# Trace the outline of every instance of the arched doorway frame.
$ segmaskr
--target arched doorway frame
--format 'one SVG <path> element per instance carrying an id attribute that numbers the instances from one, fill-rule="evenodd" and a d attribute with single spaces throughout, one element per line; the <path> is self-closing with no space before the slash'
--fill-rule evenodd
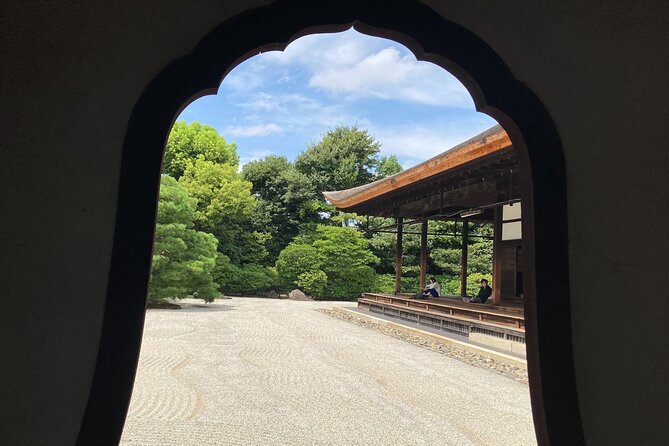
<path id="1" fill-rule="evenodd" d="M 524 275 L 526 331 L 531 400 L 536 434 L 540 445 L 584 444 L 575 383 L 571 336 L 567 239 L 567 203 L 565 165 L 559 135 L 545 107 L 527 87 L 516 79 L 502 60 L 486 43 L 471 32 L 449 21 L 416 0 L 280 0 L 267 6 L 238 15 L 215 28 L 189 54 L 166 67 L 147 86 L 133 109 L 123 147 L 114 242 L 100 346 L 92 385 L 78 440 L 79 445 L 117 444 L 121 435 L 134 381 L 143 329 L 162 157 L 168 132 L 181 110 L 198 97 L 215 93 L 226 74 L 241 62 L 263 51 L 284 49 L 288 43 L 302 36 L 318 32 L 338 32 L 353 27 L 364 34 L 391 39 L 408 47 L 419 60 L 432 62 L 447 70 L 461 81 L 473 97 L 476 109 L 493 117 L 505 128 L 516 150 L 524 179 L 521 189 L 524 211 Z"/>

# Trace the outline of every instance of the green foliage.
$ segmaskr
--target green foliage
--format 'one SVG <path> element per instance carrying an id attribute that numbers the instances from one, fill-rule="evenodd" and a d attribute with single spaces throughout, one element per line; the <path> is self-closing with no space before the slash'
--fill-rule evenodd
<path id="1" fill-rule="evenodd" d="M 356 126 L 350 127 L 339 126 L 325 133 L 320 142 L 311 145 L 296 158 L 295 165 L 299 171 L 309 176 L 318 191 L 346 189 L 373 181 L 375 177 L 374 172 L 378 165 L 378 155 L 381 145 L 365 130 L 360 129 Z"/>
<path id="2" fill-rule="evenodd" d="M 379 293 L 391 294 L 394 293 L 395 287 L 395 276 L 392 274 L 377 274 L 374 283 L 372 287 L 369 291 Z"/>
<path id="3" fill-rule="evenodd" d="M 318 225 L 312 233 L 298 239 L 281 252 L 277 261 L 277 268 L 280 277 L 288 279 L 299 276 L 302 272 L 321 270 L 326 274 L 327 282 L 323 295 L 328 298 L 343 299 L 357 298 L 362 292 L 367 291 L 374 285 L 376 273 L 371 265 L 378 263 L 378 258 L 370 251 L 366 240 L 362 237 L 361 233 L 350 227 L 330 226 Z M 293 268 L 289 274 L 283 273 L 287 269 L 283 259 L 290 257 L 300 260 L 291 262 Z M 293 279 L 293 283 L 297 283 L 297 279 Z"/>
<path id="4" fill-rule="evenodd" d="M 360 266 L 331 270 L 326 273 L 328 277 L 328 284 L 324 293 L 327 298 L 342 300 L 353 300 L 359 298 L 363 292 L 365 292 L 372 288 L 375 282 L 376 274 L 374 270 L 371 266 L 362 265 Z"/>
<path id="5" fill-rule="evenodd" d="M 455 275 L 460 273 L 461 252 L 461 248 L 437 248 L 430 251 L 431 258 L 433 262 L 440 270 L 449 275 Z"/>
<path id="6" fill-rule="evenodd" d="M 274 200 L 281 199 L 285 192 L 286 185 L 282 175 L 285 172 L 294 168 L 285 156 L 271 155 L 248 163 L 243 166 L 242 171 L 243 178 L 253 184 L 253 192 L 262 198 L 269 200 Z"/>
<path id="7" fill-rule="evenodd" d="M 268 252 L 267 261 L 273 263 L 278 256 L 279 252 L 289 244 L 292 239 L 298 235 L 303 224 L 320 220 L 319 212 L 323 207 L 315 189 L 308 176 L 296 170 L 294 166 L 283 156 L 269 156 L 247 164 L 243 167 L 242 174 L 244 179 L 252 183 L 252 191 L 258 199 L 258 210 L 255 217 L 255 224 L 268 234 L 265 246 Z"/>
<path id="8" fill-rule="evenodd" d="M 326 274 L 327 281 L 322 295 L 327 298 L 346 299 L 357 298 L 362 292 L 367 291 L 375 284 L 375 272 L 371 265 L 378 263 L 378 258 L 372 254 L 366 241 L 359 232 L 353 228 L 318 225 L 312 233 L 299 237 L 281 252 L 276 264 L 281 284 L 285 287 L 299 284 L 300 275 L 306 272 L 315 272 L 320 270 Z"/>
<path id="9" fill-rule="evenodd" d="M 323 269 L 326 273 L 330 270 L 335 270 L 378 264 L 378 258 L 369 250 L 368 243 L 363 237 L 361 233 L 350 227 L 340 227 L 319 225 L 316 230 L 316 235 L 317 239 L 313 242 L 313 247 L 317 249 L 320 255 L 324 258 L 323 265 Z"/>
<path id="10" fill-rule="evenodd" d="M 229 287 L 229 285 L 237 275 L 239 268 L 231 262 L 229 257 L 217 251 L 214 270 L 211 272 L 216 283 L 219 284 L 219 288 L 224 294 Z"/>
<path id="11" fill-rule="evenodd" d="M 475 274 L 469 274 L 467 278 L 467 296 L 475 296 L 478 294 L 480 287 L 480 283 L 481 279 L 486 279 L 492 287 L 492 278 L 491 274 L 473 273 Z"/>
<path id="12" fill-rule="evenodd" d="M 248 295 L 253 295 L 274 289 L 277 286 L 277 277 L 276 269 L 255 264 L 248 264 L 241 267 L 232 263 L 228 257 L 218 252 L 214 277 L 220 285 L 220 290 L 224 293 L 236 293 Z"/>
<path id="13" fill-rule="evenodd" d="M 258 230 L 254 222 L 258 205 L 256 197 L 251 192 L 252 184 L 241 177 L 234 166 L 226 164 L 218 164 L 204 160 L 199 160 L 188 166 L 179 181 L 197 201 L 196 220 L 197 228 L 214 234 L 219 241 L 219 251 L 228 256 L 234 264 L 262 263 L 267 255 L 265 244 L 271 235 Z"/>
<path id="14" fill-rule="evenodd" d="M 315 270 L 313 271 L 306 271 L 298 275 L 297 285 L 307 294 L 315 298 L 318 298 L 323 296 L 328 280 L 326 273 L 320 270 Z"/>
<path id="15" fill-rule="evenodd" d="M 241 221 L 249 218 L 256 209 L 256 200 L 251 191 L 252 184 L 242 179 L 238 174 L 235 166 L 227 164 L 217 164 L 213 162 L 204 160 L 197 160 L 187 167 L 179 181 L 184 186 L 191 196 L 198 200 L 196 220 L 200 228 L 216 232 L 216 228 L 230 221 Z"/>
<path id="16" fill-rule="evenodd" d="M 394 274 L 377 274 L 373 287 L 369 291 L 373 292 L 390 294 L 394 293 L 395 287 L 395 278 Z M 441 295 L 460 295 L 460 282 L 459 277 L 455 277 L 444 275 L 436 275 L 435 277 L 441 286 Z M 414 294 L 420 291 L 419 278 L 415 276 L 403 276 L 402 281 L 401 292 Z M 428 273 L 428 277 L 432 276 Z"/>
<path id="17" fill-rule="evenodd" d="M 224 139 L 213 127 L 195 122 L 188 124 L 184 121 L 179 121 L 174 124 L 167 141 L 163 164 L 163 172 L 177 179 L 181 177 L 187 168 L 198 160 L 210 161 L 216 164 L 231 164 L 235 169 L 239 162 L 235 144 L 228 144 Z"/>
<path id="18" fill-rule="evenodd" d="M 397 156 L 393 154 L 389 156 L 383 156 L 379 158 L 378 165 L 376 172 L 376 179 L 380 179 L 388 177 L 398 173 L 402 171 L 403 169 L 398 160 Z"/>
<path id="19" fill-rule="evenodd" d="M 492 275 L 493 240 L 486 238 L 471 238 L 468 250 L 468 273 L 479 273 L 487 275 Z M 492 224 L 479 223 L 475 225 L 471 228 L 471 232 L 492 237 L 493 232 L 493 228 Z"/>
<path id="20" fill-rule="evenodd" d="M 256 294 L 273 289 L 276 285 L 276 274 L 273 269 L 260 265 L 250 264 L 239 268 L 237 275 L 231 281 L 227 291 L 245 294 Z"/>
<path id="21" fill-rule="evenodd" d="M 374 232 L 372 228 L 392 225 L 393 219 L 371 218 L 369 229 L 357 215 L 340 212 L 322 198 L 321 191 L 347 189 L 398 173 L 403 170 L 395 155 L 379 157 L 379 144 L 368 132 L 357 127 L 338 127 L 325 133 L 319 142 L 309 145 L 293 163 L 283 156 L 271 156 L 246 164 L 240 174 L 237 170 L 238 159 L 235 144 L 228 144 L 211 126 L 178 122 L 169 136 L 163 169 L 179 179 L 165 177 L 159 207 L 151 298 L 182 297 L 197 292 L 201 297 L 215 294 L 216 282 L 224 292 L 254 294 L 279 286 L 284 292 L 297 286 L 315 297 L 345 299 L 358 297 L 363 291 L 394 292 L 395 234 Z M 439 278 L 443 294 L 459 294 L 459 283 L 462 222 L 430 221 L 430 231 L 456 235 L 429 236 L 428 270 Z M 403 269 L 402 292 L 414 293 L 419 291 L 418 264 L 420 253 L 420 236 L 405 233 L 403 248 Z M 469 280 L 479 280 L 481 274 L 490 276 L 492 267 L 492 243 L 489 239 L 472 237 L 469 242 Z M 470 222 L 470 232 L 490 236 L 492 225 Z"/>
<path id="22" fill-rule="evenodd" d="M 219 294 L 212 275 L 215 266 L 217 241 L 213 235 L 192 229 L 195 216 L 195 200 L 189 197 L 185 189 L 179 185 L 175 179 L 165 175 L 161 179 L 161 191 L 158 206 L 158 213 L 154 246 L 149 298 L 149 302 L 158 302 L 166 298 L 180 298 L 191 296 L 201 298 L 208 302 Z"/>
<path id="23" fill-rule="evenodd" d="M 441 295 L 449 295 L 460 296 L 460 276 L 439 275 L 435 277 L 441 286 Z"/>
<path id="24" fill-rule="evenodd" d="M 295 242 L 288 245 L 280 254 L 276 262 L 276 268 L 282 290 L 287 290 L 296 284 L 301 273 L 319 270 L 324 260 L 323 256 L 312 245 Z"/>
<path id="25" fill-rule="evenodd" d="M 421 291 L 420 288 L 420 279 L 416 276 L 402 276 L 401 290 L 399 290 L 403 293 L 409 293 L 414 294 Z"/>

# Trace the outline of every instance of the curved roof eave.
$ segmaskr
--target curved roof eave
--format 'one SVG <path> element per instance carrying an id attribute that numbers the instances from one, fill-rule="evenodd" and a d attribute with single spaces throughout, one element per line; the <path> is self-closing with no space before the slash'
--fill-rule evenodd
<path id="1" fill-rule="evenodd" d="M 391 176 L 368 184 L 341 191 L 328 191 L 322 192 L 326 199 L 338 209 L 345 210 L 373 200 L 391 192 L 396 191 L 416 182 L 426 179 L 495 152 L 499 151 L 511 146 L 511 142 L 507 134 L 501 126 L 497 125 L 420 164 Z"/>

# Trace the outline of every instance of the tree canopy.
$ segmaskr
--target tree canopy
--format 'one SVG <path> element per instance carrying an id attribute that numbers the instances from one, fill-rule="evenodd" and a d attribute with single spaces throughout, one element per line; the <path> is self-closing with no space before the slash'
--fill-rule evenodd
<path id="1" fill-rule="evenodd" d="M 215 266 L 217 239 L 211 234 L 194 230 L 196 200 L 188 195 L 187 190 L 173 178 L 163 174 L 161 181 L 161 192 L 158 205 L 158 210 L 149 296 L 149 301 L 156 302 L 166 298 L 181 298 L 191 295 L 210 301 L 219 294 L 217 285 L 213 280 L 212 272 Z"/>
<path id="2" fill-rule="evenodd" d="M 397 156 L 393 154 L 389 156 L 383 156 L 379 158 L 378 166 L 376 174 L 376 179 L 380 179 L 388 177 L 398 173 L 402 171 L 403 169 L 398 160 Z"/>
<path id="3" fill-rule="evenodd" d="M 209 301 L 220 293 L 259 293 L 271 290 L 289 291 L 296 287 L 317 298 L 355 299 L 363 291 L 391 292 L 394 288 L 394 235 L 370 231 L 357 215 L 338 212 L 322 197 L 322 191 L 347 189 L 398 173 L 403 169 L 395 155 L 380 156 L 380 145 L 367 131 L 356 127 L 337 127 L 325 133 L 320 141 L 308 145 L 293 162 L 282 156 L 271 155 L 244 165 L 240 173 L 235 145 L 227 142 L 213 127 L 196 123 L 177 122 L 168 139 L 161 185 L 149 298 L 153 301 L 194 295 Z M 459 293 L 461 237 L 451 235 L 436 235 L 429 238 L 428 270 L 439 279 L 445 292 Z M 469 242 L 469 281 L 491 276 L 492 243 L 489 239 L 472 237 Z M 403 291 L 415 292 L 418 287 L 419 236 L 406 233 L 404 241 Z M 461 223 L 435 221 L 430 223 L 431 231 L 439 233 L 458 233 Z M 490 225 L 471 224 L 472 231 L 485 235 L 492 234 Z M 372 217 L 371 226 L 387 226 L 391 220 Z"/>
<path id="4" fill-rule="evenodd" d="M 235 144 L 228 144 L 222 136 L 213 127 L 195 122 L 189 124 L 184 121 L 179 121 L 174 124 L 167 141 L 163 162 L 163 172 L 178 180 L 183 175 L 188 166 L 199 160 L 209 161 L 218 164 L 229 164 L 236 167 L 239 162 Z"/>
<path id="5" fill-rule="evenodd" d="M 255 218 L 258 227 L 262 227 L 269 236 L 267 241 L 268 259 L 274 261 L 278 256 L 279 252 L 289 244 L 300 232 L 300 227 L 306 223 L 320 221 L 319 211 L 323 208 L 322 202 L 318 197 L 316 189 L 308 176 L 299 171 L 284 156 L 269 156 L 244 165 L 242 172 L 243 177 L 252 184 L 252 191 L 258 200 L 258 210 Z"/>
<path id="6" fill-rule="evenodd" d="M 373 267 L 379 260 L 369 249 L 367 241 L 357 229 L 349 227 L 318 225 L 313 232 L 297 239 L 282 251 L 276 264 L 280 282 L 285 286 L 302 285 L 314 289 L 328 297 L 349 299 L 359 296 L 362 292 L 371 290 L 375 279 L 375 273 Z"/>
<path id="7" fill-rule="evenodd" d="M 200 159 L 187 167 L 179 181 L 189 193 L 193 197 L 197 200 L 196 220 L 199 229 L 215 232 L 219 227 L 231 222 L 238 222 L 249 218 L 256 210 L 256 199 L 251 192 L 253 184 L 242 179 L 237 173 L 235 166 L 228 164 L 220 164 Z"/>
<path id="8" fill-rule="evenodd" d="M 346 189 L 368 183 L 375 179 L 375 173 L 379 163 L 378 156 L 380 145 L 368 132 L 355 126 L 350 127 L 340 126 L 325 133 L 319 143 L 311 144 L 295 159 L 295 167 L 310 178 L 318 191 Z"/>

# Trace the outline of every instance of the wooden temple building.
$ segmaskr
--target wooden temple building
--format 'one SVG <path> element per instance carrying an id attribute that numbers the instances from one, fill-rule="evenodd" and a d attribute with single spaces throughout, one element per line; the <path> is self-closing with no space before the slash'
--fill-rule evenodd
<path id="1" fill-rule="evenodd" d="M 391 218 L 395 223 L 382 229 L 396 233 L 395 273 L 395 294 L 364 293 L 358 301 L 358 307 L 374 312 L 411 321 L 437 329 L 469 337 L 471 340 L 513 351 L 524 351 L 523 289 L 520 184 L 519 171 L 515 151 L 507 134 L 500 126 L 496 126 L 420 164 L 394 175 L 369 184 L 346 190 L 324 192 L 325 198 L 338 209 L 366 216 Z M 401 293 L 403 237 L 406 233 L 421 233 L 420 286 L 425 286 L 427 276 L 429 224 L 431 220 L 461 221 L 462 252 L 460 278 L 460 296 L 445 296 L 424 300 L 417 300 Z M 466 291 L 469 225 L 472 221 L 493 223 L 493 294 L 485 305 L 462 302 Z"/>

